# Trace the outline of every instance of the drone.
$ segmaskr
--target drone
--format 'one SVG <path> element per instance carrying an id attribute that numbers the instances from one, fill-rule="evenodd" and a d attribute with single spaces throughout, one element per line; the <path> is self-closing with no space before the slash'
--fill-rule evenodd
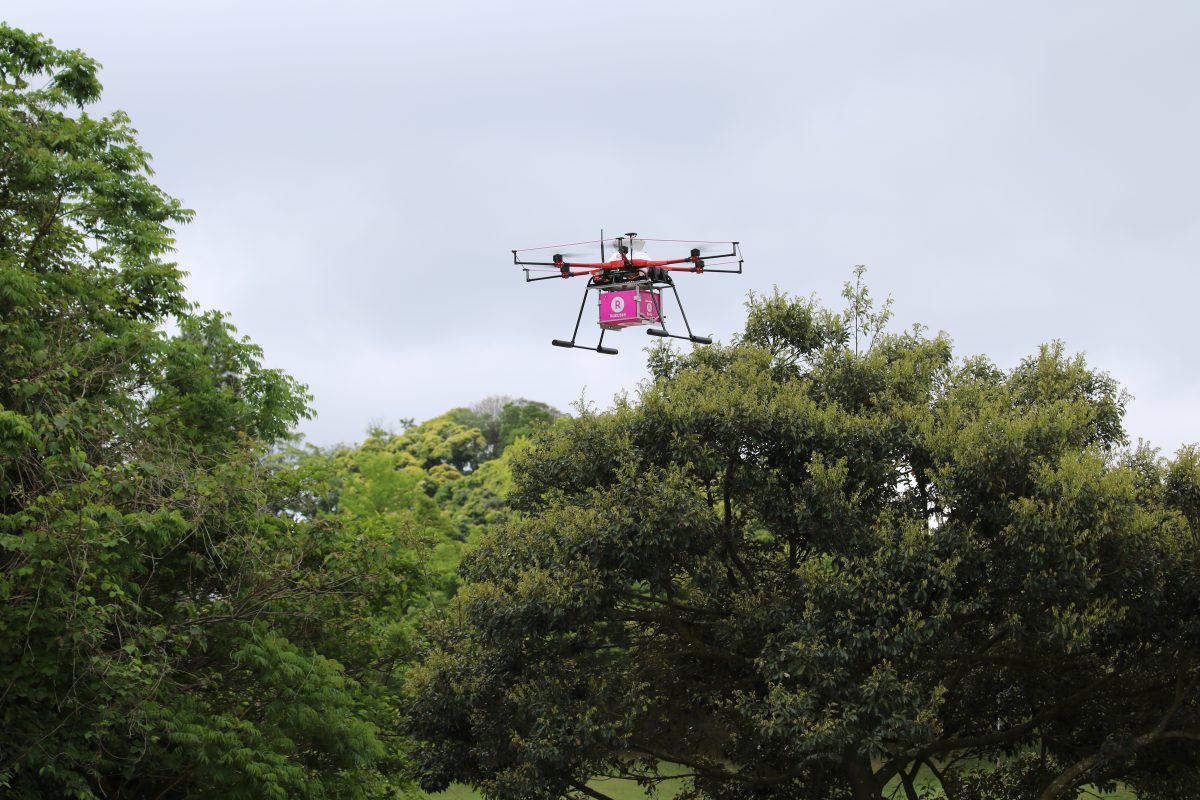
<path id="1" fill-rule="evenodd" d="M 603 345 L 605 333 L 643 325 L 659 325 L 646 329 L 648 335 L 687 340 L 697 344 L 711 344 L 711 338 L 695 335 L 690 327 L 672 276 L 675 272 L 741 274 L 743 262 L 738 241 L 726 242 L 643 238 L 632 232 L 606 240 L 602 232 L 599 240 L 512 250 L 514 263 L 524 269 L 526 282 L 588 277 L 571 340 L 552 339 L 552 346 L 590 350 L 614 356 L 619 350 Z M 589 295 L 593 291 L 597 294 L 600 337 L 595 347 L 576 343 Z M 667 330 L 662 300 L 667 289 L 673 294 L 687 335 L 672 333 Z M 650 259 L 644 248 L 649 241 L 688 251 L 688 255 L 676 258 Z M 577 260 L 573 252 L 564 252 L 566 248 L 597 245 L 600 261 Z M 548 261 L 544 260 L 546 251 L 554 252 Z"/>

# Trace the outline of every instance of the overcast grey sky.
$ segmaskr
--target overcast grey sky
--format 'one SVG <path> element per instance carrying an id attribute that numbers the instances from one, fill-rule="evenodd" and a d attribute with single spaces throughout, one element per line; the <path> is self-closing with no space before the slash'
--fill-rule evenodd
<path id="1" fill-rule="evenodd" d="M 840 307 L 839 288 L 861 262 L 875 297 L 894 296 L 896 327 L 918 322 L 950 334 L 960 355 L 985 354 L 1006 369 L 1054 338 L 1117 378 L 1134 396 L 1126 427 L 1169 453 L 1200 438 L 1200 384 L 1196 355 L 1200 241 L 1200 4 L 1193 2 L 652 2 L 217 2 L 41 1 L 8 6 L 4 20 L 90 54 L 104 64 L 105 106 L 130 113 L 164 188 L 197 212 L 196 221 L 178 232 L 179 258 L 194 302 L 230 312 L 234 325 L 264 348 L 267 360 L 311 386 L 319 416 L 303 429 L 316 444 L 360 440 L 368 423 L 429 417 L 493 394 L 524 396 L 565 408 L 584 393 L 601 408 L 644 377 L 641 328 L 609 337 L 622 353 L 614 357 L 550 347 L 550 338 L 569 338 L 582 289 L 579 281 L 524 284 L 510 249 L 630 230 L 661 238 L 740 239 L 747 274 L 679 280 L 692 327 L 726 341 L 742 324 L 744 295 L 778 288 Z"/>

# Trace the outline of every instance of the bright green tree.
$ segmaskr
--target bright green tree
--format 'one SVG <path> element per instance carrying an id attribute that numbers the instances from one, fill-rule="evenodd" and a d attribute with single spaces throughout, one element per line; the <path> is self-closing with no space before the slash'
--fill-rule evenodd
<path id="1" fill-rule="evenodd" d="M 487 442 L 478 428 L 458 421 L 451 412 L 407 428 L 383 444 L 384 449 L 406 456 L 416 465 L 424 469 L 430 469 L 440 466 L 452 467 L 457 471 L 468 470 L 480 461 Z"/>
<path id="2" fill-rule="evenodd" d="M 289 460 L 323 472 L 327 494 L 299 510 L 305 514 L 361 524 L 370 519 L 373 526 L 407 531 L 422 546 L 426 565 L 432 577 L 426 603 L 443 604 L 455 591 L 458 567 L 463 555 L 484 531 L 508 519 L 507 495 L 511 487 L 511 455 L 520 450 L 531 431 L 563 415 L 544 403 L 493 396 L 469 408 L 458 408 L 416 425 L 409 419 L 399 435 L 380 427 L 370 430 L 367 439 L 359 445 L 292 450 Z"/>
<path id="3" fill-rule="evenodd" d="M 659 348 L 649 360 L 653 379 L 635 399 L 544 428 L 514 463 L 513 519 L 467 556 L 460 593 L 431 628 L 422 666 L 410 673 L 409 730 L 419 741 L 416 770 L 427 790 L 461 780 L 500 800 L 604 796 L 593 776 L 618 775 L 656 783 L 663 761 L 685 766 L 690 796 L 720 800 L 918 797 L 920 783 L 931 781 L 953 800 L 1075 797 L 1080 786 L 1125 781 L 1144 798 L 1186 797 L 1200 781 L 1200 566 L 1197 562 L 1200 452 L 1185 449 L 1171 463 L 1144 449 L 1128 451 L 1121 424 L 1125 399 L 1113 380 L 1052 344 L 1007 372 L 981 358 L 955 359 L 946 337 L 887 333 L 862 284 L 846 287 L 849 309 L 842 315 L 779 294 L 751 302 L 745 333 L 731 345 L 702 348 L 687 356 Z"/>
<path id="4" fill-rule="evenodd" d="M 428 455 L 434 448 L 428 447 L 433 439 L 440 450 L 444 441 L 434 436 L 424 436 L 432 429 L 447 431 L 438 419 L 417 427 L 418 433 L 401 436 L 373 436 L 356 448 L 336 448 L 331 455 L 336 472 L 337 498 L 330 511 L 336 518 L 361 523 L 372 519 L 374 525 L 409 531 L 420 544 L 433 581 L 428 586 L 427 603 L 443 602 L 455 591 L 457 567 L 462 555 L 463 542 L 454 523 L 433 497 L 439 487 L 455 481 L 461 475 L 455 467 L 440 462 Z M 459 431 L 454 434 L 457 441 L 474 441 L 479 431 Z M 442 452 L 449 453 L 451 447 L 447 444 Z M 413 448 L 424 455 L 415 457 Z"/>
<path id="5" fill-rule="evenodd" d="M 180 271 L 169 260 L 173 227 L 191 216 L 150 181 L 149 161 L 124 114 L 95 118 L 85 110 L 100 94 L 96 63 L 77 51 L 65 52 L 43 38 L 0 25 L 0 792 L 7 797 L 168 797 L 259 798 L 389 796 L 401 756 L 394 736 L 398 667 L 407 640 L 387 622 L 402 615 L 419 583 L 418 565 L 406 530 L 360 529 L 287 511 L 325 493 L 319 475 L 267 467 L 264 452 L 309 411 L 304 388 L 278 370 L 262 367 L 259 348 L 237 337 L 221 314 L 196 312 L 183 297 Z M 169 320 L 179 332 L 162 333 Z"/>
<path id="6" fill-rule="evenodd" d="M 458 538 L 467 543 L 474 543 L 490 528 L 499 526 L 509 518 L 507 499 L 512 487 L 511 458 L 523 448 L 525 443 L 518 441 L 503 450 L 497 457 L 486 460 L 469 473 L 454 481 L 443 483 L 434 497 L 456 526 Z"/>

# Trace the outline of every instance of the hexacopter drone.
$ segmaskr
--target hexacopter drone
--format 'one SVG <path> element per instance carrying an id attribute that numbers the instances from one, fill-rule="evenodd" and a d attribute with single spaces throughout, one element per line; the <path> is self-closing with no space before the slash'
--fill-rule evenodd
<path id="1" fill-rule="evenodd" d="M 527 282 L 587 276 L 588 280 L 571 340 L 552 339 L 553 346 L 591 350 L 605 354 L 617 354 L 617 349 L 603 346 L 605 332 L 658 323 L 661 327 L 647 329 L 648 335 L 683 339 L 700 344 L 711 344 L 711 338 L 693 335 L 671 276 L 672 272 L 741 274 L 743 263 L 738 242 L 638 238 L 635 232 L 606 241 L 602 234 L 599 240 L 512 250 L 514 263 L 524 269 Z M 601 333 L 597 345 L 592 347 L 575 343 L 590 291 L 597 291 Z M 662 305 L 663 290 L 669 288 L 674 295 L 687 336 L 667 332 Z M 647 257 L 644 248 L 646 242 L 659 242 L 681 247 L 691 245 L 688 255 L 677 258 L 653 260 Z M 577 260 L 563 249 L 599 244 L 600 260 L 596 262 Z M 545 251 L 554 252 L 550 261 L 528 260 Z M 713 268 L 735 264 L 737 268 Z M 605 257 L 607 243 L 612 255 Z M 544 275 L 532 275 L 540 272 L 552 273 Z"/>

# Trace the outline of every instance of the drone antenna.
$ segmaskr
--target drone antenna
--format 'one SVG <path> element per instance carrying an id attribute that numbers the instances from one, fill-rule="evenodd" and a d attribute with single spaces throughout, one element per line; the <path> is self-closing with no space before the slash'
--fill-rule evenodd
<path id="1" fill-rule="evenodd" d="M 601 263 L 605 262 L 604 247 L 604 232 L 601 228 L 600 240 L 601 258 Z"/>

